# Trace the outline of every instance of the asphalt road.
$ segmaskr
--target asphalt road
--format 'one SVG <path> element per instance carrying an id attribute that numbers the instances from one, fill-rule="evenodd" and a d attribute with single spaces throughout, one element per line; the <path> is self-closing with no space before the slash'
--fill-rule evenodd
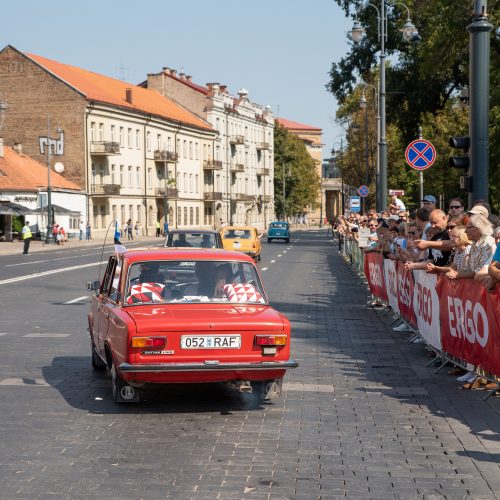
<path id="1" fill-rule="evenodd" d="M 250 394 L 240 394 L 219 385 L 170 386 L 157 391 L 142 405 L 118 406 L 112 402 L 109 375 L 91 370 L 86 318 L 90 294 L 84 284 L 98 276 L 99 263 L 110 254 L 94 246 L 0 257 L 1 326 L 0 331 L 0 498 L 139 498 L 322 499 L 346 496 L 352 498 L 489 498 L 500 497 L 499 398 L 483 402 L 480 393 L 458 390 L 458 384 L 444 373 L 434 374 L 422 345 L 404 345 L 405 338 L 387 328 L 388 319 L 365 307 L 366 290 L 346 265 L 324 231 L 295 232 L 290 243 L 264 243 L 262 261 L 258 264 L 273 305 L 291 318 L 293 330 L 292 354 L 301 367 L 288 373 L 282 398 L 263 403 Z"/>

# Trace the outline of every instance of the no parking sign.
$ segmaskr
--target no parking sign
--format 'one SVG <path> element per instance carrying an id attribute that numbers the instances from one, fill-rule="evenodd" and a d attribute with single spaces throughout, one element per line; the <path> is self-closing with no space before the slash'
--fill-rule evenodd
<path id="1" fill-rule="evenodd" d="M 418 139 L 411 142 L 406 149 L 405 154 L 406 161 L 410 167 L 420 171 L 430 168 L 436 160 L 436 150 L 432 143 L 423 139 Z"/>

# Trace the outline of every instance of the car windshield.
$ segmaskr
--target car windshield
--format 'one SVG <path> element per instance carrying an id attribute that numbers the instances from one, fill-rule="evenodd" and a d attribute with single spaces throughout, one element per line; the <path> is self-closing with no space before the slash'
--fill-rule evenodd
<path id="1" fill-rule="evenodd" d="M 251 239 L 251 230 L 233 229 L 229 229 L 224 231 L 223 237 L 227 239 L 233 239 L 237 238 L 246 239 Z"/>
<path id="2" fill-rule="evenodd" d="M 171 247 L 182 247 L 205 248 L 216 248 L 216 242 L 214 234 L 192 233 L 172 233 L 167 237 L 166 246 Z"/>
<path id="3" fill-rule="evenodd" d="M 266 304 L 265 297 L 260 280 L 254 265 L 247 262 L 221 261 L 187 261 L 183 260 L 173 261 L 147 261 L 135 263 L 130 266 L 128 273 L 125 300 L 125 305 L 136 305 L 156 303 L 189 303 L 196 302 L 213 303 Z"/>
<path id="4" fill-rule="evenodd" d="M 287 223 L 283 223 L 277 222 L 279 223 L 273 223 L 269 226 L 272 228 L 287 228 L 288 224 Z"/>

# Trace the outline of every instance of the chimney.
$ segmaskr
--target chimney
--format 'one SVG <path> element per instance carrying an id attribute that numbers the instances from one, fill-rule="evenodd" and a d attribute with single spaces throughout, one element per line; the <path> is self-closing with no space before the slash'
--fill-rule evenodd
<path id="1" fill-rule="evenodd" d="M 171 70 L 167 67 L 165 65 L 162 69 L 163 73 L 168 74 L 170 71 Z"/>
<path id="2" fill-rule="evenodd" d="M 22 144 L 20 143 L 15 142 L 13 148 L 18 154 L 22 154 Z"/>
<path id="3" fill-rule="evenodd" d="M 226 93 L 227 87 L 227 85 L 220 85 L 220 92 L 222 93 Z"/>
<path id="4" fill-rule="evenodd" d="M 182 79 L 184 79 L 185 75 L 185 74 L 184 72 L 180 72 L 179 74 L 179 78 Z"/>
<path id="5" fill-rule="evenodd" d="M 171 76 L 176 77 L 177 71 L 174 69 L 172 69 L 170 70 Z"/>
<path id="6" fill-rule="evenodd" d="M 211 83 L 206 83 L 206 87 L 210 90 L 208 91 L 215 91 L 219 90 L 219 83 L 217 82 L 209 82 Z"/>
<path id="7" fill-rule="evenodd" d="M 192 80 L 192 76 L 190 75 L 186 75 L 185 77 L 188 82 L 191 82 Z"/>
<path id="8" fill-rule="evenodd" d="M 132 104 L 133 102 L 132 88 L 126 88 L 125 93 L 125 99 L 128 103 Z"/>

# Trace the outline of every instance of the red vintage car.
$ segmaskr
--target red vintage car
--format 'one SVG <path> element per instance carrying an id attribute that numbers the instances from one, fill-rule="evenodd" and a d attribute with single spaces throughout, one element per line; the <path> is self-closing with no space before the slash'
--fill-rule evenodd
<path id="1" fill-rule="evenodd" d="M 270 306 L 257 269 L 252 259 L 242 253 L 217 249 L 188 249 L 162 248 L 127 251 L 120 255 L 111 255 L 102 281 L 88 283 L 88 289 L 95 291 L 88 316 L 93 368 L 111 370 L 113 398 L 119 403 L 140 401 L 142 390 L 147 384 L 228 382 L 243 392 L 258 389 L 264 398 L 279 396 L 283 377 L 287 369 L 297 367 L 298 363 L 290 359 L 290 324 L 286 317 Z"/>

